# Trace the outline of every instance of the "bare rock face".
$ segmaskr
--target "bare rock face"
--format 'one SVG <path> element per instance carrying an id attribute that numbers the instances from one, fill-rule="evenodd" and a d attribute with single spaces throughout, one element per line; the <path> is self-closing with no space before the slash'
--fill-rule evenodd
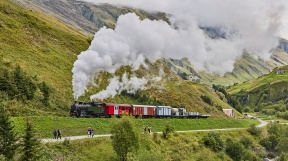
<path id="1" fill-rule="evenodd" d="M 130 12 L 134 12 L 141 17 L 146 17 L 150 19 L 162 19 L 166 20 L 165 14 L 161 13 L 149 13 L 144 11 L 131 8 L 109 5 L 111 4 L 104 4 L 96 5 L 92 3 L 85 2 L 76 0 L 12 0 L 19 4 L 28 8 L 31 8 L 52 16 L 84 33 L 90 35 L 94 35 L 101 27 L 106 26 L 109 28 L 114 28 L 116 21 L 120 15 L 125 14 Z"/>

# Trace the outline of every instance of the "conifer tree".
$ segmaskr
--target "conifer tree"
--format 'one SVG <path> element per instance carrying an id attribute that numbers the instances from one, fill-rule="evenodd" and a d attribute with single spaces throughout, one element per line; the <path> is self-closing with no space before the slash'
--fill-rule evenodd
<path id="1" fill-rule="evenodd" d="M 8 101 L 8 97 L 7 94 L 1 92 L 0 94 L 1 96 L 0 101 L 1 99 L 0 106 L 0 155 L 1 155 L 7 160 L 13 160 L 14 156 L 15 156 L 15 152 L 17 148 L 17 138 L 16 134 L 14 130 L 14 127 L 11 122 L 9 113 L 8 112 L 5 107 L 5 103 Z"/>
<path id="2" fill-rule="evenodd" d="M 27 117 L 26 124 L 25 134 L 22 139 L 22 144 L 23 150 L 22 148 L 23 153 L 21 159 L 23 161 L 36 161 L 40 159 L 41 158 L 40 154 L 41 150 L 41 144 L 37 137 L 36 137 L 32 124 L 30 123 L 28 118 Z"/>
<path id="3" fill-rule="evenodd" d="M 44 99 L 43 97 L 43 102 L 45 105 L 49 105 L 50 90 L 50 89 L 46 82 L 43 81 L 40 85 L 40 90 L 42 91 L 43 95 Z"/>

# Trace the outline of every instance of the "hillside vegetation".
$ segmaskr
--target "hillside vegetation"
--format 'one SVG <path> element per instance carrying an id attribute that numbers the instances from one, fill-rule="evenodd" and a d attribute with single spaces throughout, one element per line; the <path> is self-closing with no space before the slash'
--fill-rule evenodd
<path id="1" fill-rule="evenodd" d="M 30 79 L 35 86 L 35 93 L 33 98 L 21 99 L 16 97 L 9 96 L 10 102 L 9 107 L 18 109 L 25 113 L 29 113 L 28 109 L 36 109 L 36 111 L 31 111 L 31 113 L 56 110 L 59 111 L 67 108 L 73 99 L 72 94 L 71 79 L 72 75 L 71 71 L 73 63 L 76 59 L 78 54 L 89 46 L 89 39 L 81 34 L 52 18 L 31 10 L 26 9 L 8 0 L 0 0 L 0 28 L 1 32 L 0 37 L 0 74 L 2 78 L 13 76 L 13 69 L 19 66 L 25 75 L 25 79 Z M 48 104 L 44 104 L 40 101 L 43 99 L 43 93 L 37 85 L 41 83 L 42 81 L 50 88 L 50 95 Z M 8 90 L 3 89 L 0 91 L 9 92 Z M 13 84 L 12 77 L 9 81 Z M 17 111 L 13 114 L 17 115 Z"/>
<path id="2" fill-rule="evenodd" d="M 274 69 L 270 74 L 260 77 L 254 80 L 248 81 L 244 83 L 233 86 L 227 91 L 234 96 L 238 100 L 241 107 L 245 112 L 255 112 L 253 111 L 261 112 L 268 115 L 275 115 L 283 118 L 288 119 L 288 105 L 287 107 L 288 99 L 288 66 L 282 66 L 284 67 Z"/>
<path id="3" fill-rule="evenodd" d="M 287 160 L 287 126 L 275 123 L 270 125 L 266 128 L 255 128 L 255 124 L 246 129 L 228 131 L 206 132 L 191 133 L 187 132 L 183 133 L 174 133 L 179 127 L 171 122 L 162 123 L 160 129 L 164 133 L 156 133 L 153 125 L 152 128 L 153 133 L 144 132 L 138 121 L 145 121 L 140 119 L 136 120 L 133 118 L 121 118 L 123 119 L 112 118 L 111 126 L 107 128 L 113 134 L 112 137 L 98 138 L 92 138 L 74 141 L 66 140 L 60 143 L 47 143 L 42 145 L 43 150 L 42 157 L 43 160 L 58 160 L 64 158 L 67 160 L 92 160 L 96 158 L 100 160 L 123 160 L 127 161 L 132 160 L 166 160 L 185 160 L 190 161 L 205 160 L 209 161 L 222 160 L 232 160 L 237 161 L 241 160 L 252 161 L 257 161 L 266 158 L 273 159 L 277 157 L 281 161 Z M 115 133 L 121 129 L 122 133 Z M 124 147 L 131 150 L 123 150 Z M 119 159 L 124 155 L 124 159 Z M 225 123 L 228 119 L 223 121 Z M 116 140 L 113 138 L 119 138 Z"/>
<path id="4" fill-rule="evenodd" d="M 13 116 L 21 115 L 25 114 L 30 115 L 36 115 L 63 114 L 67 116 L 69 107 L 73 99 L 71 81 L 73 64 L 80 52 L 87 49 L 91 40 L 85 36 L 52 18 L 35 11 L 26 9 L 10 1 L 0 0 L 0 26 L 2 33 L 0 36 L 0 63 L 2 64 L 0 68 L 0 76 L 3 84 L 1 97 L 5 98 L 6 104 L 11 110 Z M 196 111 L 207 114 L 211 114 L 214 117 L 223 117 L 222 108 L 232 108 L 222 100 L 208 88 L 202 85 L 185 81 L 175 74 L 160 61 L 154 64 L 149 63 L 149 70 L 143 67 L 139 70 L 133 73 L 130 67 L 123 67 L 115 73 L 120 76 L 125 72 L 141 77 L 149 75 L 154 76 L 158 76 L 160 70 L 164 70 L 165 74 L 159 84 L 143 91 L 139 91 L 134 94 L 128 94 L 124 92 L 114 98 L 109 98 L 103 101 L 109 102 L 147 104 L 156 104 L 169 105 L 186 108 L 190 111 Z M 103 71 L 95 80 L 100 87 L 96 88 L 90 85 L 89 90 L 80 100 L 89 100 L 90 95 L 98 92 L 106 88 L 109 79 L 112 75 Z M 210 100 L 209 102 L 202 101 L 204 96 Z M 14 72 L 18 71 L 20 78 Z M 21 82 L 21 80 L 26 80 L 21 84 L 16 82 Z M 152 80 L 149 84 L 153 84 Z"/>
<path id="5" fill-rule="evenodd" d="M 94 134 L 106 134 L 110 133 L 111 124 L 115 121 L 114 119 L 104 118 L 81 118 L 61 117 L 47 116 L 43 117 L 37 116 L 30 116 L 29 119 L 36 131 L 37 136 L 40 138 L 52 138 L 52 130 L 60 128 L 62 132 L 63 137 L 71 136 L 75 136 L 86 135 L 88 127 L 90 127 L 95 130 Z M 136 124 L 139 131 L 143 131 L 144 126 L 152 126 L 152 131 L 157 132 L 162 131 L 167 124 L 173 126 L 175 130 L 179 131 L 182 130 L 189 130 L 212 129 L 235 128 L 247 128 L 253 124 L 259 124 L 259 121 L 255 120 L 243 119 L 217 118 L 199 119 L 158 119 L 136 119 L 134 120 Z M 14 117 L 10 120 L 12 120 L 15 127 L 15 132 L 22 133 L 24 130 L 27 117 Z"/>
<path id="6" fill-rule="evenodd" d="M 178 74 L 183 76 L 187 76 L 191 75 L 199 77 L 202 83 L 207 84 L 211 86 L 214 84 L 228 86 L 236 84 L 255 79 L 262 75 L 262 74 L 269 73 L 269 71 L 276 67 L 279 67 L 288 64 L 288 54 L 284 51 L 285 47 L 285 43 L 287 46 L 287 41 L 283 42 L 283 47 L 277 49 L 268 61 L 264 61 L 263 59 L 256 58 L 247 53 L 243 54 L 242 58 L 237 59 L 234 65 L 234 68 L 232 72 L 226 72 L 223 77 L 218 74 L 214 74 L 208 73 L 204 71 L 198 71 L 191 65 L 187 59 L 176 60 L 172 59 L 164 59 L 165 64 L 166 64 L 174 71 Z"/>
<path id="7" fill-rule="evenodd" d="M 129 75 L 136 75 L 137 77 L 148 76 L 155 77 L 161 75 L 161 81 L 155 83 L 153 80 L 149 80 L 147 89 L 130 94 L 125 91 L 123 91 L 121 95 L 118 95 L 114 98 L 109 98 L 102 100 L 97 100 L 99 101 L 117 103 L 142 104 L 165 105 L 169 105 L 173 107 L 185 107 L 189 111 L 195 111 L 199 112 L 203 114 L 209 114 L 213 117 L 222 117 L 225 115 L 222 111 L 223 108 L 233 108 L 225 102 L 222 98 L 210 89 L 210 88 L 198 83 L 183 80 L 183 79 L 173 72 L 167 66 L 163 65 L 161 61 L 159 61 L 154 64 L 149 64 L 148 68 L 141 67 L 138 71 L 133 72 L 130 67 L 123 67 L 116 71 L 116 75 L 121 76 L 124 72 Z M 95 81 L 99 86 L 96 88 L 92 86 L 89 87 L 89 91 L 83 96 L 79 100 L 88 100 L 90 95 L 94 94 L 102 90 L 106 89 L 107 83 L 110 77 L 111 79 L 111 74 L 104 72 L 95 79 Z M 242 117 L 241 114 L 236 111 L 235 112 L 236 117 Z M 210 101 L 208 102 L 203 100 L 203 96 L 207 97 Z"/>

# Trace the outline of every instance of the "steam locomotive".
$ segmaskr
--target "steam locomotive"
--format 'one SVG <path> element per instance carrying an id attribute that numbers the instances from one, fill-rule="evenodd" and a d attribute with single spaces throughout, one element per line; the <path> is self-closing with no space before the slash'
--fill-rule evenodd
<path id="1" fill-rule="evenodd" d="M 136 117 L 137 118 L 140 116 L 144 118 L 165 118 L 169 117 L 184 118 L 207 118 L 211 116 L 211 115 L 206 114 L 202 114 L 198 112 L 187 112 L 185 108 L 173 108 L 170 106 L 163 106 L 143 105 L 121 104 L 104 103 L 96 102 L 74 102 L 74 103 L 71 107 L 70 112 L 70 116 L 73 117 L 105 117 L 109 118 L 112 116 L 121 117 L 121 115 L 132 115 Z"/>

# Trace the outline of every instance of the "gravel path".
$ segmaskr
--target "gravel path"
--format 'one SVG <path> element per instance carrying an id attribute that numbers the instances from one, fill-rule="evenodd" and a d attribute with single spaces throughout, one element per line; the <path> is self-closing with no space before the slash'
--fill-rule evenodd
<path id="1" fill-rule="evenodd" d="M 104 137 L 108 137 L 112 135 L 110 134 L 103 134 L 99 135 L 95 135 L 92 137 L 88 137 L 88 135 L 78 136 L 72 136 L 66 137 L 62 137 L 62 139 L 51 139 L 53 138 L 44 139 L 40 140 L 44 143 L 55 142 L 60 142 L 66 140 L 64 139 L 71 140 L 76 140 L 89 138 Z M 225 131 L 234 130 L 238 130 L 247 129 L 245 128 L 227 128 L 223 129 L 214 129 L 198 130 L 191 130 L 179 131 L 175 131 L 179 133 L 194 132 L 202 132 L 219 131 Z M 261 122 L 260 123 L 260 124 L 255 127 L 263 127 L 267 125 L 268 124 L 267 122 L 260 119 L 256 119 Z M 157 133 L 161 134 L 163 132 L 157 132 Z"/>

